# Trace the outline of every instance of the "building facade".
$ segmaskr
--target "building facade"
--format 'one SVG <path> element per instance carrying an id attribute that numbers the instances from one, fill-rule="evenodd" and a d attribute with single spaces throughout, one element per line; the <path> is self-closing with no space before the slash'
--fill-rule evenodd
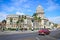
<path id="1" fill-rule="evenodd" d="M 17 28 L 17 21 L 20 20 L 20 23 L 18 24 L 18 26 L 20 28 L 21 27 L 21 28 L 29 28 L 32 27 L 32 21 L 31 20 L 34 17 L 26 16 L 26 15 L 8 15 L 6 19 L 7 20 L 7 23 L 6 23 L 6 28 Z M 22 17 L 23 16 L 23 18 L 25 18 L 25 19 L 23 19 L 23 21 L 21 19 Z M 26 17 L 26 18 L 25 17 Z"/>
<path id="2" fill-rule="evenodd" d="M 36 21 L 32 22 L 32 19 L 35 19 L 33 17 L 25 15 L 8 15 L 6 19 L 7 23 L 6 24 L 6 28 L 18 28 L 16 27 L 23 28 L 29 28 L 27 29 L 32 28 L 52 28 L 53 26 L 53 24 L 49 22 L 49 21 L 46 17 L 45 19 L 44 12 L 44 11 L 41 5 L 39 5 L 36 10 L 37 17 L 40 17 L 41 18 L 41 22 L 40 23 Z M 18 21 L 19 25 L 18 23 L 19 26 L 17 26 L 17 21 L 20 20 L 20 24 Z M 21 21 L 22 17 L 23 18 L 24 18 L 22 23 Z"/>

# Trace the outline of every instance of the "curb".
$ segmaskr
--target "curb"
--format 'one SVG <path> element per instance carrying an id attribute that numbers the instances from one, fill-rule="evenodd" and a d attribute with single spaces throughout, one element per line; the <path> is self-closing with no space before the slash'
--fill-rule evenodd
<path id="1" fill-rule="evenodd" d="M 3 31 L 5 32 L 0 32 L 0 35 L 7 35 L 16 34 L 20 34 L 29 33 L 33 33 L 38 31 Z"/>

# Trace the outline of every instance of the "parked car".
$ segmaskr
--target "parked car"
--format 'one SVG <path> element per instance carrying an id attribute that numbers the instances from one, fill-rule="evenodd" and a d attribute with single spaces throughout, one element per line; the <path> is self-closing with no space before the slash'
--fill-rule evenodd
<path id="1" fill-rule="evenodd" d="M 50 31 L 47 29 L 40 29 L 38 32 L 39 35 L 49 35 Z"/>

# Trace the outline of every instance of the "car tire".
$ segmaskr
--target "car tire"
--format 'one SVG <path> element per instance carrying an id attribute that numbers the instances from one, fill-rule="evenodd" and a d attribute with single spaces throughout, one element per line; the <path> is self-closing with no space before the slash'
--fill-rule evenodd
<path id="1" fill-rule="evenodd" d="M 39 33 L 38 35 L 40 35 Z"/>
<path id="2" fill-rule="evenodd" d="M 45 34 L 40 34 L 43 36 L 45 36 Z"/>

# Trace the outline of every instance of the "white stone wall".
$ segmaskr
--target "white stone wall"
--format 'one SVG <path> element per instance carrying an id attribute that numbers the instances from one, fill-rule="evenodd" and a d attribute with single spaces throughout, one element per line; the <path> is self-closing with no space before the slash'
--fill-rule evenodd
<path id="1" fill-rule="evenodd" d="M 8 17 L 7 15 L 6 22 L 7 20 L 6 27 L 6 28 L 16 28 L 16 23 L 18 19 L 18 16 L 17 15 L 13 16 L 15 15 L 9 15 Z M 10 25 L 10 18 L 12 18 L 12 25 Z M 14 27 L 12 27 L 12 26 L 13 26 Z"/>

